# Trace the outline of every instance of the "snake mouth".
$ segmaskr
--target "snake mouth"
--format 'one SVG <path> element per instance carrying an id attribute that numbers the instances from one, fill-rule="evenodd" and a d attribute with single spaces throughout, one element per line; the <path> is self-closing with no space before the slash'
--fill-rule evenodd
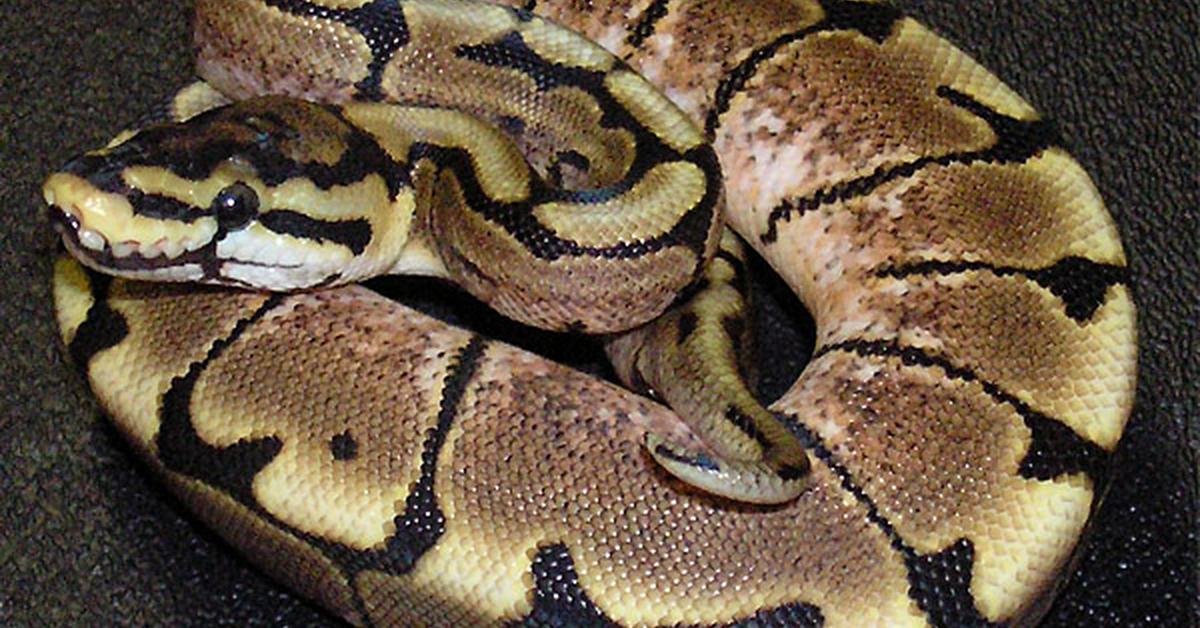
<path id="1" fill-rule="evenodd" d="M 190 265 L 203 265 L 204 260 L 211 257 L 212 241 L 192 242 L 188 239 L 176 239 L 161 237 L 151 241 L 134 240 L 114 241 L 98 229 L 90 228 L 85 217 L 89 203 L 97 205 L 95 191 L 89 182 L 70 173 L 60 173 L 51 176 L 42 190 L 51 223 L 72 255 L 93 269 L 112 274 L 134 274 L 144 277 L 148 275 L 168 277 L 172 268 L 179 274 L 181 268 Z M 102 217 L 106 213 L 96 211 Z"/>
<path id="2" fill-rule="evenodd" d="M 131 241 L 113 245 L 100 233 L 83 227 L 79 218 L 72 211 L 54 204 L 48 204 L 49 217 L 52 227 L 60 236 L 68 252 L 86 266 L 100 272 L 133 277 L 184 281 L 196 279 L 196 269 L 204 268 L 212 257 L 213 243 L 190 251 L 180 247 L 178 251 L 168 250 L 160 243 L 139 243 Z"/>
<path id="3" fill-rule="evenodd" d="M 195 282 L 255 289 L 260 287 L 221 275 L 220 270 L 226 263 L 215 258 L 216 241 L 212 241 L 197 249 L 180 253 L 173 257 L 156 252 L 149 255 L 141 253 L 148 247 L 130 245 L 126 250 L 115 250 L 100 234 L 82 229 L 79 218 L 69 211 L 55 205 L 49 205 L 50 223 L 60 236 L 68 252 L 87 267 L 98 272 L 136 279 L 145 279 L 157 281 Z M 249 260 L 228 260 L 228 262 L 246 266 L 293 270 L 300 268 L 300 264 L 266 264 Z M 320 285 L 336 282 L 341 275 L 333 274 Z"/>
<path id="4" fill-rule="evenodd" d="M 188 228 L 192 233 L 171 227 L 172 222 L 139 213 L 135 200 L 141 198 L 142 194 L 123 185 L 115 188 L 97 175 L 85 176 L 77 173 L 82 167 L 71 161 L 62 171 L 50 175 L 43 185 L 43 199 L 50 209 L 52 222 L 91 258 L 113 260 L 114 269 L 130 265 L 137 269 L 146 268 L 148 260 L 161 260 L 150 265 L 156 267 L 174 264 L 186 253 L 204 249 L 211 241 L 211 230 Z"/>

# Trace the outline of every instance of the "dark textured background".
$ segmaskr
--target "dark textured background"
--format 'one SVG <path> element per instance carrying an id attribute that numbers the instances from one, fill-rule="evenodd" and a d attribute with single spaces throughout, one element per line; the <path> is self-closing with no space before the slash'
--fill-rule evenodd
<path id="1" fill-rule="evenodd" d="M 330 619 L 271 584 L 183 513 L 135 464 L 57 348 L 49 300 L 49 258 L 54 247 L 39 204 L 39 179 L 73 153 L 96 145 L 190 77 L 185 1 L 143 0 L 47 3 L 37 0 L 6 0 L 0 18 L 0 189 L 4 210 L 0 215 L 0 318 L 6 325 L 0 383 L 0 625 L 182 625 L 315 624 Z M 1067 143 L 1096 180 L 1124 234 L 1140 311 L 1140 373 L 1138 405 L 1117 459 L 1118 475 L 1068 588 L 1046 622 L 1053 626 L 1110 625 L 1196 626 L 1197 620 L 1197 362 L 1197 233 L 1198 64 L 1195 39 L 1200 30 L 1196 2 L 1124 2 L 1067 0 L 943 2 L 909 0 L 900 3 L 981 60 L 1061 124 Z"/>

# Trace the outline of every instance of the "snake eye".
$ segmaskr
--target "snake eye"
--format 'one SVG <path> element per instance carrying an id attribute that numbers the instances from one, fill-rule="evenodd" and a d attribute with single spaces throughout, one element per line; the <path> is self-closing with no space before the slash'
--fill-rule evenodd
<path id="1" fill-rule="evenodd" d="M 219 226 L 226 231 L 230 231 L 242 228 L 253 218 L 257 215 L 259 200 L 255 191 L 249 186 L 241 182 L 236 182 L 222 189 L 212 201 L 211 208 L 217 219 Z"/>

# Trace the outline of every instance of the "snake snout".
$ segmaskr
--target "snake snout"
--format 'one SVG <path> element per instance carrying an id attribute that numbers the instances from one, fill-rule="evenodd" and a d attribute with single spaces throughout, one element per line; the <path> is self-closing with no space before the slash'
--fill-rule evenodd
<path id="1" fill-rule="evenodd" d="M 65 240 L 74 242 L 84 248 L 99 252 L 104 250 L 108 240 L 98 231 L 84 227 L 84 208 L 91 186 L 87 181 L 78 175 L 68 171 L 68 166 L 78 172 L 78 160 L 74 160 L 57 173 L 50 176 L 43 187 L 43 195 L 53 227 Z"/>

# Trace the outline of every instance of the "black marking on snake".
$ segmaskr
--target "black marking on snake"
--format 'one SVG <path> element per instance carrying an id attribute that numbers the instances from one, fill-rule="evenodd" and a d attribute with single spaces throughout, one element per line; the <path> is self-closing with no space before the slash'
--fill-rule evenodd
<path id="1" fill-rule="evenodd" d="M 127 337 L 130 331 L 128 323 L 124 317 L 110 306 L 108 299 L 113 277 L 86 270 L 92 301 L 84 320 L 77 328 L 67 348 L 75 366 L 85 378 L 91 360 L 97 353 L 117 345 Z"/>
<path id="2" fill-rule="evenodd" d="M 250 165 L 265 185 L 274 186 L 293 178 L 307 179 L 322 190 L 358 182 L 373 174 L 382 177 L 393 200 L 401 188 L 412 185 L 408 171 L 393 160 L 373 138 L 345 119 L 338 107 L 330 105 L 321 106 L 345 124 L 345 150 L 337 163 L 301 162 L 286 155 L 279 142 L 294 141 L 292 136 L 299 132 L 284 120 L 256 107 L 255 101 L 245 101 L 207 111 L 183 123 L 150 127 L 103 155 L 85 155 L 68 163 L 64 170 L 85 178 L 99 190 L 125 195 L 131 195 L 131 190 L 120 174 L 131 165 L 163 168 L 185 179 L 201 181 L 210 177 L 215 169 L 233 157 L 241 158 Z M 242 125 L 244 135 L 213 131 L 216 126 L 231 124 Z M 270 122 L 279 129 L 276 133 L 262 133 L 263 121 Z M 201 208 L 201 215 L 211 215 L 207 208 Z M 165 209 L 160 204 L 149 211 Z"/>
<path id="3" fill-rule="evenodd" d="M 493 43 L 479 44 L 466 44 L 456 47 L 455 54 L 459 57 L 492 67 L 502 67 L 516 70 L 532 79 L 539 91 L 546 91 L 565 85 L 571 85 L 586 88 L 602 84 L 605 73 L 549 61 L 528 47 L 521 34 L 515 31 L 510 31 Z"/>
<path id="4" fill-rule="evenodd" d="M 168 196 L 151 193 L 145 193 L 140 190 L 130 188 L 124 195 L 131 205 L 134 214 L 162 220 L 173 220 L 187 223 L 191 223 L 211 213 L 205 208 L 200 208 Z"/>
<path id="5" fill-rule="evenodd" d="M 527 23 L 532 21 L 536 17 L 533 12 L 533 6 L 536 2 L 531 2 L 525 7 L 515 7 L 509 8 L 510 11 L 519 22 Z"/>
<path id="6" fill-rule="evenodd" d="M 555 155 L 557 163 L 564 164 L 581 171 L 588 171 L 591 166 L 589 158 L 581 153 L 573 149 L 560 151 Z"/>
<path id="7" fill-rule="evenodd" d="M 385 549 L 378 551 L 357 552 L 347 556 L 341 562 L 344 569 L 354 574 L 367 569 L 378 570 L 397 575 L 409 573 L 421 557 L 436 544 L 444 532 L 446 518 L 439 505 L 434 487 L 438 459 L 450 428 L 459 411 L 459 404 L 473 378 L 489 342 L 481 336 L 472 336 L 448 368 L 444 380 L 437 421 L 422 446 L 420 475 L 405 501 L 405 511 L 394 519 L 395 533 L 387 539 Z"/>
<path id="8" fill-rule="evenodd" d="M 651 386 L 645 377 L 638 364 L 640 357 L 640 348 L 637 356 L 630 362 L 634 365 L 631 371 L 631 380 L 628 384 L 630 389 L 637 393 L 661 404 L 666 405 L 658 391 Z"/>
<path id="9" fill-rule="evenodd" d="M 740 431 L 760 445 L 764 451 L 769 450 L 772 444 L 763 432 L 758 428 L 753 419 L 734 406 L 731 405 L 726 408 L 724 415 L 726 421 L 738 428 Z"/>
<path id="10" fill-rule="evenodd" d="M 746 320 L 740 315 L 728 315 L 721 318 L 721 324 L 723 332 L 736 353 L 740 354 L 743 346 L 747 337 L 748 326 Z"/>
<path id="11" fill-rule="evenodd" d="M 865 3 L 841 0 L 822 0 L 821 4 L 825 16 L 821 20 L 805 28 L 779 36 L 772 41 L 754 50 L 721 80 L 714 94 L 712 108 L 706 116 L 705 125 L 706 134 L 710 137 L 714 136 L 721 115 L 728 111 L 734 96 L 745 88 L 746 84 L 755 76 L 760 66 L 788 45 L 816 33 L 841 30 L 853 30 L 878 43 L 882 43 L 891 32 L 894 26 L 904 15 L 896 9 L 886 4 Z"/>
<path id="12" fill-rule="evenodd" d="M 670 0 L 653 0 L 650 5 L 646 8 L 631 29 L 626 39 L 626 45 L 634 49 L 639 48 L 654 32 L 658 22 L 668 14 Z"/>
<path id="13" fill-rule="evenodd" d="M 497 202 L 485 192 L 474 170 L 470 153 L 460 148 L 451 148 L 416 142 L 411 148 L 407 158 L 410 164 L 426 158 L 454 173 L 467 207 L 502 228 L 521 243 L 535 257 L 552 261 L 564 256 L 586 256 L 610 259 L 626 259 L 639 257 L 673 246 L 688 246 L 700 258 L 720 191 L 718 182 L 710 185 L 704 198 L 689 210 L 668 232 L 638 241 L 617 243 L 609 246 L 584 246 L 562 237 L 539 222 L 531 210 L 534 206 L 549 202 L 579 202 L 580 193 L 551 189 L 538 179 L 534 178 L 530 196 L 527 200 L 510 203 Z M 694 159 L 702 160 L 713 153 L 700 150 Z M 702 271 L 704 266 L 697 264 L 697 272 Z"/>
<path id="14" fill-rule="evenodd" d="M 683 289 L 677 293 L 671 304 L 665 310 L 669 312 L 678 309 L 693 309 L 691 303 L 699 295 L 709 289 L 712 283 L 708 279 L 702 272 L 698 278 Z M 701 269 L 704 270 L 708 267 L 702 266 Z"/>
<path id="15" fill-rule="evenodd" d="M 1115 285 L 1128 284 L 1128 271 L 1125 267 L 1103 263 L 1076 256 L 1068 256 L 1043 269 L 1027 269 L 995 265 L 984 262 L 960 261 L 926 261 L 880 269 L 875 274 L 880 277 L 903 278 L 918 275 L 948 275 L 976 271 L 986 271 L 1001 277 L 1017 275 L 1025 277 L 1051 292 L 1063 302 L 1066 314 L 1077 322 L 1083 323 L 1089 320 L 1104 302 L 1108 289 Z"/>
<path id="16" fill-rule="evenodd" d="M 698 325 L 699 320 L 698 315 L 691 311 L 680 312 L 676 326 L 677 332 L 676 344 L 682 346 L 695 331 Z"/>
<path id="17" fill-rule="evenodd" d="M 524 134 L 528 125 L 525 120 L 517 116 L 500 115 L 496 117 L 496 125 L 505 133 L 514 137 L 518 137 Z"/>
<path id="18" fill-rule="evenodd" d="M 126 166 L 123 157 L 137 154 L 133 151 L 125 152 L 115 150 L 107 155 L 87 154 L 71 160 L 61 168 L 62 172 L 69 173 L 87 179 L 92 186 L 99 190 L 124 196 L 130 203 L 135 214 L 157 219 L 175 220 L 190 223 L 209 214 L 204 208 L 199 208 L 171 197 L 132 188 L 124 181 L 122 174 Z"/>
<path id="19" fill-rule="evenodd" d="M 348 429 L 332 437 L 330 441 L 329 446 L 331 454 L 334 460 L 339 461 L 346 461 L 356 459 L 358 452 L 358 445 L 357 441 Z"/>
<path id="20" fill-rule="evenodd" d="M 1031 432 L 1031 443 L 1019 466 L 1019 475 L 1027 479 L 1050 480 L 1070 474 L 1084 473 L 1097 482 L 1102 481 L 1107 471 L 1109 454 L 1097 445 L 1079 436 L 1063 423 L 1038 411 L 997 385 L 982 378 L 972 370 L 954 364 L 947 358 L 932 354 L 924 349 L 903 345 L 887 340 L 849 340 L 823 348 L 814 355 L 814 360 L 830 352 L 841 351 L 863 356 L 897 358 L 906 366 L 942 369 L 948 378 L 960 381 L 978 383 L 986 394 L 995 401 L 1013 408 Z"/>
<path id="21" fill-rule="evenodd" d="M 618 625 L 605 616 L 582 588 L 569 550 L 565 544 L 557 543 L 539 547 L 532 561 L 531 568 L 533 579 L 532 611 L 524 619 L 507 624 L 512 627 L 577 626 L 582 627 L 614 627 Z"/>
<path id="22" fill-rule="evenodd" d="M 399 0 L 377 0 L 361 6 L 347 9 L 328 7 L 301 0 L 264 0 L 265 4 L 278 8 L 292 15 L 337 21 L 359 33 L 364 39 L 371 52 L 367 76 L 354 85 L 364 99 L 376 101 L 382 100 L 384 96 L 381 89 L 383 72 L 397 50 L 408 44 L 410 35 L 404 13 Z"/>
<path id="23" fill-rule="evenodd" d="M 272 294 L 249 316 L 238 321 L 228 335 L 213 342 L 203 358 L 191 364 L 185 374 L 174 378 L 162 399 L 159 411 L 160 427 L 155 439 L 159 459 L 167 469 L 198 479 L 225 492 L 247 506 L 261 511 L 253 495 L 252 485 L 254 478 L 281 450 L 283 443 L 278 437 L 268 437 L 253 439 L 243 439 L 228 447 L 216 447 L 203 440 L 196 431 L 191 412 L 193 391 L 201 374 L 249 329 L 269 312 L 284 301 L 285 295 Z"/>
<path id="24" fill-rule="evenodd" d="M 728 624 L 728 628 L 816 628 L 825 625 L 825 618 L 819 607 L 808 603 L 798 602 L 761 610 L 749 617 Z"/>
<path id="25" fill-rule="evenodd" d="M 557 152 L 554 159 L 547 171 L 547 179 L 554 188 L 561 188 L 563 184 L 563 165 L 568 166 L 579 172 L 587 172 L 590 168 L 590 160 L 584 155 L 573 149 Z"/>
<path id="26" fill-rule="evenodd" d="M 787 464 L 781 464 L 775 470 L 776 474 L 784 481 L 792 481 L 801 479 L 809 475 L 810 468 L 806 465 L 798 466 Z"/>
<path id="27" fill-rule="evenodd" d="M 834 455 L 822 441 L 795 416 L 781 415 L 784 422 L 814 456 L 837 476 L 843 489 L 851 494 L 866 510 L 867 519 L 885 535 L 891 547 L 902 556 L 906 569 L 909 586 L 908 595 L 926 614 L 932 626 L 998 628 L 1002 625 L 990 622 L 976 609 L 970 587 L 973 570 L 973 543 L 967 539 L 960 539 L 943 551 L 931 554 L 921 554 L 905 542 L 893 525 L 881 512 L 873 500 L 855 480 L 850 472 Z"/>
<path id="28" fill-rule="evenodd" d="M 361 254 L 370 242 L 372 237 L 372 230 L 370 222 L 364 218 L 345 220 L 325 220 L 312 218 L 302 213 L 290 210 L 272 210 L 259 215 L 258 220 L 262 226 L 276 233 L 314 241 L 321 243 L 328 241 L 347 247 L 355 255 Z"/>
<path id="29" fill-rule="evenodd" d="M 720 471 L 720 467 L 716 462 L 707 456 L 702 454 L 697 454 L 690 456 L 681 454 L 664 444 L 660 444 L 655 447 L 655 453 L 663 458 L 703 470 L 710 471 Z"/>
<path id="30" fill-rule="evenodd" d="M 868 194 L 885 183 L 910 177 L 927 167 L 981 162 L 990 163 L 1021 163 L 1058 142 L 1059 134 L 1056 125 L 1045 119 L 1022 120 L 1003 115 L 977 101 L 970 96 L 945 86 L 937 88 L 937 94 L 957 106 L 967 110 L 986 122 L 995 134 L 996 142 L 987 148 L 935 156 L 923 156 L 910 162 L 877 167 L 871 174 L 841 182 L 802 198 L 786 199 L 770 211 L 768 219 L 768 230 L 759 237 L 763 243 L 772 243 L 778 238 L 778 222 L 788 221 L 826 204 L 845 201 Z"/>
<path id="31" fill-rule="evenodd" d="M 738 293 L 743 295 L 747 294 L 749 288 L 748 277 L 744 261 L 732 253 L 720 247 L 715 254 L 715 258 L 720 260 L 729 266 L 735 276 L 728 282 Z"/>

